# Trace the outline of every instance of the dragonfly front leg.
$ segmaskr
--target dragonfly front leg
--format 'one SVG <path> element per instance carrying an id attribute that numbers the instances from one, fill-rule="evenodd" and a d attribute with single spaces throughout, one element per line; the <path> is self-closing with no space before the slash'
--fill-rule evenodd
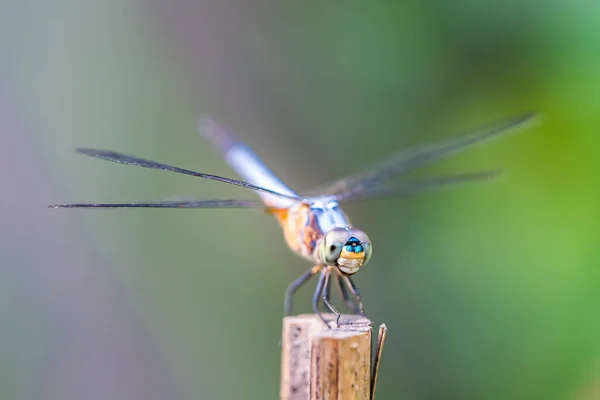
<path id="1" fill-rule="evenodd" d="M 330 278 L 332 269 L 329 265 L 323 272 L 324 276 L 325 275 L 323 292 L 322 297 L 325 304 L 336 316 L 336 324 L 339 328 L 340 313 L 336 309 L 330 302 Z"/>
<path id="2" fill-rule="evenodd" d="M 312 306 L 314 313 L 318 315 L 327 326 L 329 326 L 328 322 L 323 316 L 319 308 L 319 302 L 324 292 L 325 283 L 326 277 L 326 271 L 328 270 L 323 270 L 320 275 L 317 284 L 313 297 L 312 302 Z"/>
<path id="3" fill-rule="evenodd" d="M 360 314 L 361 312 L 360 307 L 354 302 L 352 300 L 345 285 L 343 278 L 343 274 L 342 276 L 338 271 L 337 276 L 337 285 L 340 292 L 345 305 L 350 310 L 355 314 Z"/>
<path id="4" fill-rule="evenodd" d="M 356 286 L 352 280 L 349 276 L 343 276 L 343 280 L 344 280 L 348 288 L 352 293 L 356 299 L 358 304 L 358 309 L 359 313 L 361 316 L 366 317 L 361 296 Z"/>
<path id="5" fill-rule="evenodd" d="M 293 297 L 296 291 L 318 272 L 323 267 L 319 265 L 312 268 L 307 271 L 291 283 L 288 287 L 285 294 L 284 303 L 284 315 L 286 316 L 291 315 L 292 311 L 293 303 Z"/>

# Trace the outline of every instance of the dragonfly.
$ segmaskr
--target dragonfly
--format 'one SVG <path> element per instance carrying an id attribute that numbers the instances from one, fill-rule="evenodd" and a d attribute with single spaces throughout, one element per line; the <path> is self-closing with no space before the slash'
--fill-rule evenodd
<path id="1" fill-rule="evenodd" d="M 334 280 L 344 304 L 352 313 L 366 317 L 361 295 L 352 277 L 370 261 L 373 250 L 372 242 L 363 230 L 353 226 L 340 205 L 344 203 L 402 196 L 463 183 L 487 180 L 498 175 L 499 171 L 491 171 L 456 174 L 417 180 L 398 179 L 410 171 L 508 133 L 522 130 L 536 120 L 536 113 L 527 113 L 507 119 L 485 128 L 439 141 L 398 151 L 362 171 L 337 180 L 307 196 L 299 195 L 277 177 L 245 142 L 210 117 L 200 119 L 198 129 L 243 180 L 198 172 L 113 151 L 87 148 L 76 148 L 78 153 L 108 161 L 141 167 L 178 173 L 238 186 L 255 191 L 260 197 L 256 200 L 226 199 L 202 199 L 128 203 L 78 203 L 48 205 L 52 208 L 112 209 L 119 208 L 170 208 L 214 209 L 225 208 L 262 209 L 275 217 L 282 229 L 285 241 L 292 251 L 308 261 L 312 266 L 288 286 L 284 299 L 284 315 L 292 315 L 293 298 L 298 289 L 318 274 L 318 278 L 312 301 L 312 309 L 328 327 L 330 322 L 320 310 L 326 308 L 336 317 L 336 325 L 340 326 L 340 313 L 331 302 L 330 289 Z"/>

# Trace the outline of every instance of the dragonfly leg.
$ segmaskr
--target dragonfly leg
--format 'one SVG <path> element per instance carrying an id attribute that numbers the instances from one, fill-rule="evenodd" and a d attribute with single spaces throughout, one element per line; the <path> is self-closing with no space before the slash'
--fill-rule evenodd
<path id="1" fill-rule="evenodd" d="M 327 267 L 323 272 L 325 276 L 322 297 L 325 304 L 336 316 L 336 324 L 339 328 L 340 313 L 336 309 L 330 302 L 330 278 L 332 270 L 331 267 Z"/>
<path id="2" fill-rule="evenodd" d="M 314 313 L 318 315 L 327 326 L 329 326 L 328 322 L 323 316 L 319 308 L 319 302 L 324 292 L 325 283 L 327 270 L 323 270 L 320 275 L 317 284 L 313 297 L 312 302 L 312 306 Z"/>
<path id="3" fill-rule="evenodd" d="M 293 303 L 293 297 L 296 291 L 318 272 L 323 266 L 318 265 L 308 270 L 303 274 L 292 282 L 288 287 L 285 294 L 284 303 L 284 315 L 286 316 L 291 315 L 292 311 Z"/>
<path id="4" fill-rule="evenodd" d="M 360 314 L 360 309 L 351 299 L 347 289 L 343 280 L 343 276 L 337 272 L 337 286 L 340 291 L 342 299 L 343 299 L 344 303 L 348 309 L 353 311 L 356 314 Z"/>
<path id="5" fill-rule="evenodd" d="M 356 286 L 352 280 L 349 276 L 343 276 L 343 278 L 348 288 L 352 293 L 356 299 L 358 304 L 358 310 L 360 315 L 364 317 L 366 317 L 361 296 Z"/>

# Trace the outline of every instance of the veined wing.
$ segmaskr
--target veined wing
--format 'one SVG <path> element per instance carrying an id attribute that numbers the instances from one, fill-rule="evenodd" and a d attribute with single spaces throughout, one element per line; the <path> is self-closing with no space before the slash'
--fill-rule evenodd
<path id="1" fill-rule="evenodd" d="M 351 202 L 364 200 L 406 196 L 427 191 L 434 191 L 456 186 L 456 185 L 482 181 L 488 181 L 501 175 L 500 171 L 489 171 L 483 172 L 457 174 L 426 179 L 401 182 L 394 185 L 386 185 L 365 191 L 355 193 L 347 196 L 340 200 L 340 202 Z"/>
<path id="2" fill-rule="evenodd" d="M 276 197 L 300 201 L 301 199 L 297 196 L 289 194 L 280 193 L 276 191 L 253 184 L 235 179 L 197 172 L 136 157 L 112 151 L 84 148 L 79 148 L 75 150 L 79 153 L 109 161 L 128 165 L 132 165 L 147 168 L 174 172 L 226 183 L 269 194 Z"/>
<path id="3" fill-rule="evenodd" d="M 367 170 L 358 174 L 340 179 L 329 185 L 322 195 L 332 195 L 339 200 L 356 196 L 362 192 L 367 192 L 393 178 L 416 168 L 433 162 L 457 153 L 470 147 L 518 129 L 523 129 L 535 121 L 535 113 L 530 113 L 506 121 L 476 132 L 440 142 L 424 145 L 395 153 Z"/>
<path id="4" fill-rule="evenodd" d="M 274 174 L 252 149 L 233 133 L 219 124 L 214 120 L 208 117 L 203 117 L 198 122 L 198 132 L 205 137 L 242 179 L 252 184 L 267 188 L 280 194 L 284 194 L 292 198 L 299 199 L 298 195 L 293 191 Z M 292 204 L 282 196 L 274 197 L 264 191 L 259 194 L 263 201 L 269 206 L 283 208 L 288 207 Z"/>
<path id="5" fill-rule="evenodd" d="M 173 201 L 165 201 L 138 203 L 84 203 L 62 204 L 48 205 L 47 208 L 176 208 L 180 209 L 187 208 L 252 208 L 258 209 L 265 208 L 265 204 L 260 201 L 227 199 L 216 199 L 212 200 L 195 200 Z"/>

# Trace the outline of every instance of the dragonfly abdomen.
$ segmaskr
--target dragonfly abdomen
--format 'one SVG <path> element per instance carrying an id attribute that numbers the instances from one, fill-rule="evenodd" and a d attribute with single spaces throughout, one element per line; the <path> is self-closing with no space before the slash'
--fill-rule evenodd
<path id="1" fill-rule="evenodd" d="M 282 194 L 288 196 L 297 197 L 297 195 L 274 174 L 250 147 L 240 140 L 235 135 L 211 120 L 205 120 L 201 122 L 202 126 L 201 132 L 203 132 L 205 136 L 221 154 L 227 162 L 243 180 L 254 185 L 260 186 Z M 294 202 L 293 200 L 271 195 L 270 193 L 258 193 L 267 206 L 278 208 L 289 208 Z"/>

